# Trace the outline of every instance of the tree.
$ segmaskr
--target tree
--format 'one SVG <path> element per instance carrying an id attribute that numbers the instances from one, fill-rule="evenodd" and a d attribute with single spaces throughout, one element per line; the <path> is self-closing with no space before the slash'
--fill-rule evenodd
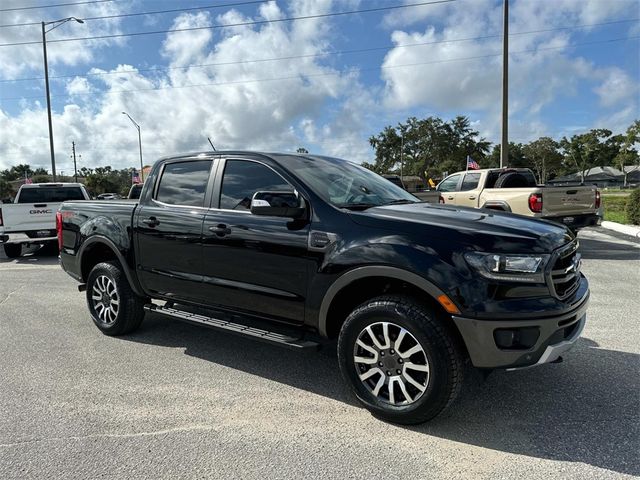
<path id="1" fill-rule="evenodd" d="M 423 178 L 430 176 L 427 172 L 440 173 L 445 171 L 465 169 L 468 154 L 481 164 L 491 144 L 483 138 L 479 138 L 479 133 L 471 128 L 468 117 L 458 116 L 448 123 L 437 117 L 429 117 L 422 120 L 412 117 L 394 127 L 388 126 L 376 136 L 370 137 L 369 141 L 375 152 L 375 163 L 367 166 L 378 173 L 399 173 L 417 175 Z"/>
<path id="2" fill-rule="evenodd" d="M 527 161 L 528 165 L 533 169 L 537 177 L 541 183 L 546 183 L 549 173 L 556 174 L 562 165 L 563 156 L 559 151 L 559 143 L 549 137 L 541 137 L 522 147 L 522 152 Z"/>
<path id="3" fill-rule="evenodd" d="M 625 134 L 616 136 L 616 140 L 619 145 L 619 152 L 615 158 L 616 163 L 624 174 L 624 181 L 623 185 L 627 187 L 627 176 L 628 172 L 625 171 L 625 166 L 630 165 L 636 165 L 639 163 L 640 157 L 635 147 L 636 144 L 640 143 L 640 120 L 635 120 L 628 128 Z"/>
<path id="4" fill-rule="evenodd" d="M 306 148 L 302 147 L 299 147 L 296 151 L 297 153 L 304 154 L 308 154 L 309 152 Z"/>
<path id="5" fill-rule="evenodd" d="M 569 139 L 563 137 L 559 144 L 563 151 L 564 156 L 563 165 L 569 170 L 573 165 L 578 169 L 583 183 L 586 172 L 590 169 L 597 166 L 605 167 L 612 164 L 619 151 L 619 146 L 614 139 L 611 139 L 612 131 L 605 129 L 593 129 L 584 134 L 574 135 Z"/>
<path id="6" fill-rule="evenodd" d="M 503 167 L 528 167 L 529 165 L 523 150 L 523 145 L 520 143 L 509 142 L 508 159 L 507 164 Z M 496 168 L 500 166 L 501 149 L 500 145 L 494 145 L 490 155 L 487 158 L 487 162 L 486 167 L 491 168 Z M 480 165 L 484 167 L 486 165 Z"/>

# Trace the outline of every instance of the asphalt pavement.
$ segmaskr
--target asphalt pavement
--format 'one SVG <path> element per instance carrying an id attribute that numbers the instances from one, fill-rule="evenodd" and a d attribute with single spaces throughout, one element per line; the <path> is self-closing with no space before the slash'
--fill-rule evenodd
<path id="1" fill-rule="evenodd" d="M 102 335 L 90 322 L 83 295 L 77 291 L 76 283 L 59 268 L 54 253 L 39 250 L 13 261 L 0 255 L 0 479 L 50 478 L 217 478 L 271 479 L 282 478 L 541 478 L 629 478 L 640 475 L 640 244 L 602 229 L 590 229 L 580 233 L 585 272 L 591 283 L 592 297 L 587 326 L 576 347 L 564 357 L 564 362 L 516 372 L 495 372 L 478 385 L 445 414 L 425 425 L 407 428 L 378 421 L 353 401 L 339 375 L 334 345 L 329 344 L 318 353 L 302 354 L 148 314 L 139 332 L 115 339 Z"/>

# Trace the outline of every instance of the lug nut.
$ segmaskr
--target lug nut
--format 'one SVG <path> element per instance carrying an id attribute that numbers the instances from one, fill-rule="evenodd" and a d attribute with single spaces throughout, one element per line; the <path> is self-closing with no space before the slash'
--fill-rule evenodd
<path id="1" fill-rule="evenodd" d="M 401 370 L 397 369 L 399 370 L 396 370 L 397 374 L 400 375 L 401 374 Z"/>
<path id="2" fill-rule="evenodd" d="M 399 359 L 398 361 L 401 365 L 403 363 L 403 359 Z"/>
<path id="3" fill-rule="evenodd" d="M 383 362 L 378 362 L 378 364 L 381 368 L 383 366 Z"/>
<path id="4" fill-rule="evenodd" d="M 380 352 L 380 355 L 383 356 L 386 354 L 384 352 Z"/>
<path id="5" fill-rule="evenodd" d="M 388 376 L 391 376 L 391 373 L 392 372 L 388 371 L 386 372 Z"/>
<path id="6" fill-rule="evenodd" d="M 390 351 L 390 355 L 391 353 L 392 355 L 396 353 L 395 352 L 392 348 Z"/>

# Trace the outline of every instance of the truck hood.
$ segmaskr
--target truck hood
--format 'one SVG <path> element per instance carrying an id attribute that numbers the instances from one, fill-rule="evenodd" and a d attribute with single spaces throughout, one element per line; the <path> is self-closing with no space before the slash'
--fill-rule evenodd
<path id="1" fill-rule="evenodd" d="M 499 253 L 526 253 L 549 253 L 572 240 L 574 236 L 569 229 L 564 226 L 541 220 L 492 210 L 424 203 L 407 204 L 376 207 L 358 212 L 352 212 L 352 219 L 358 224 L 408 233 L 431 238 L 435 237 L 452 242 L 460 242 L 478 251 L 489 251 Z"/>

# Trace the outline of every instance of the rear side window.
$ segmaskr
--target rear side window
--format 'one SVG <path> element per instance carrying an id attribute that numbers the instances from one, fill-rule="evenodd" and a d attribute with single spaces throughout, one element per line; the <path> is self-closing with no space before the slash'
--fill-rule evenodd
<path id="1" fill-rule="evenodd" d="M 81 187 L 34 187 L 22 189 L 18 197 L 18 203 L 48 203 L 61 202 L 71 200 L 85 200 Z"/>
<path id="2" fill-rule="evenodd" d="M 461 186 L 461 191 L 467 191 L 475 189 L 478 186 L 481 174 L 479 173 L 466 173 Z"/>
<path id="3" fill-rule="evenodd" d="M 258 191 L 294 191 L 293 187 L 286 182 L 283 178 L 268 167 L 262 164 L 250 161 L 236 160 L 227 160 L 222 183 L 220 202 L 220 208 L 231 210 L 249 210 L 253 195 Z"/>
<path id="4" fill-rule="evenodd" d="M 211 168 L 211 160 L 194 161 L 170 163 L 166 164 L 157 191 L 156 200 L 167 204 L 202 207 L 203 205 Z"/>

